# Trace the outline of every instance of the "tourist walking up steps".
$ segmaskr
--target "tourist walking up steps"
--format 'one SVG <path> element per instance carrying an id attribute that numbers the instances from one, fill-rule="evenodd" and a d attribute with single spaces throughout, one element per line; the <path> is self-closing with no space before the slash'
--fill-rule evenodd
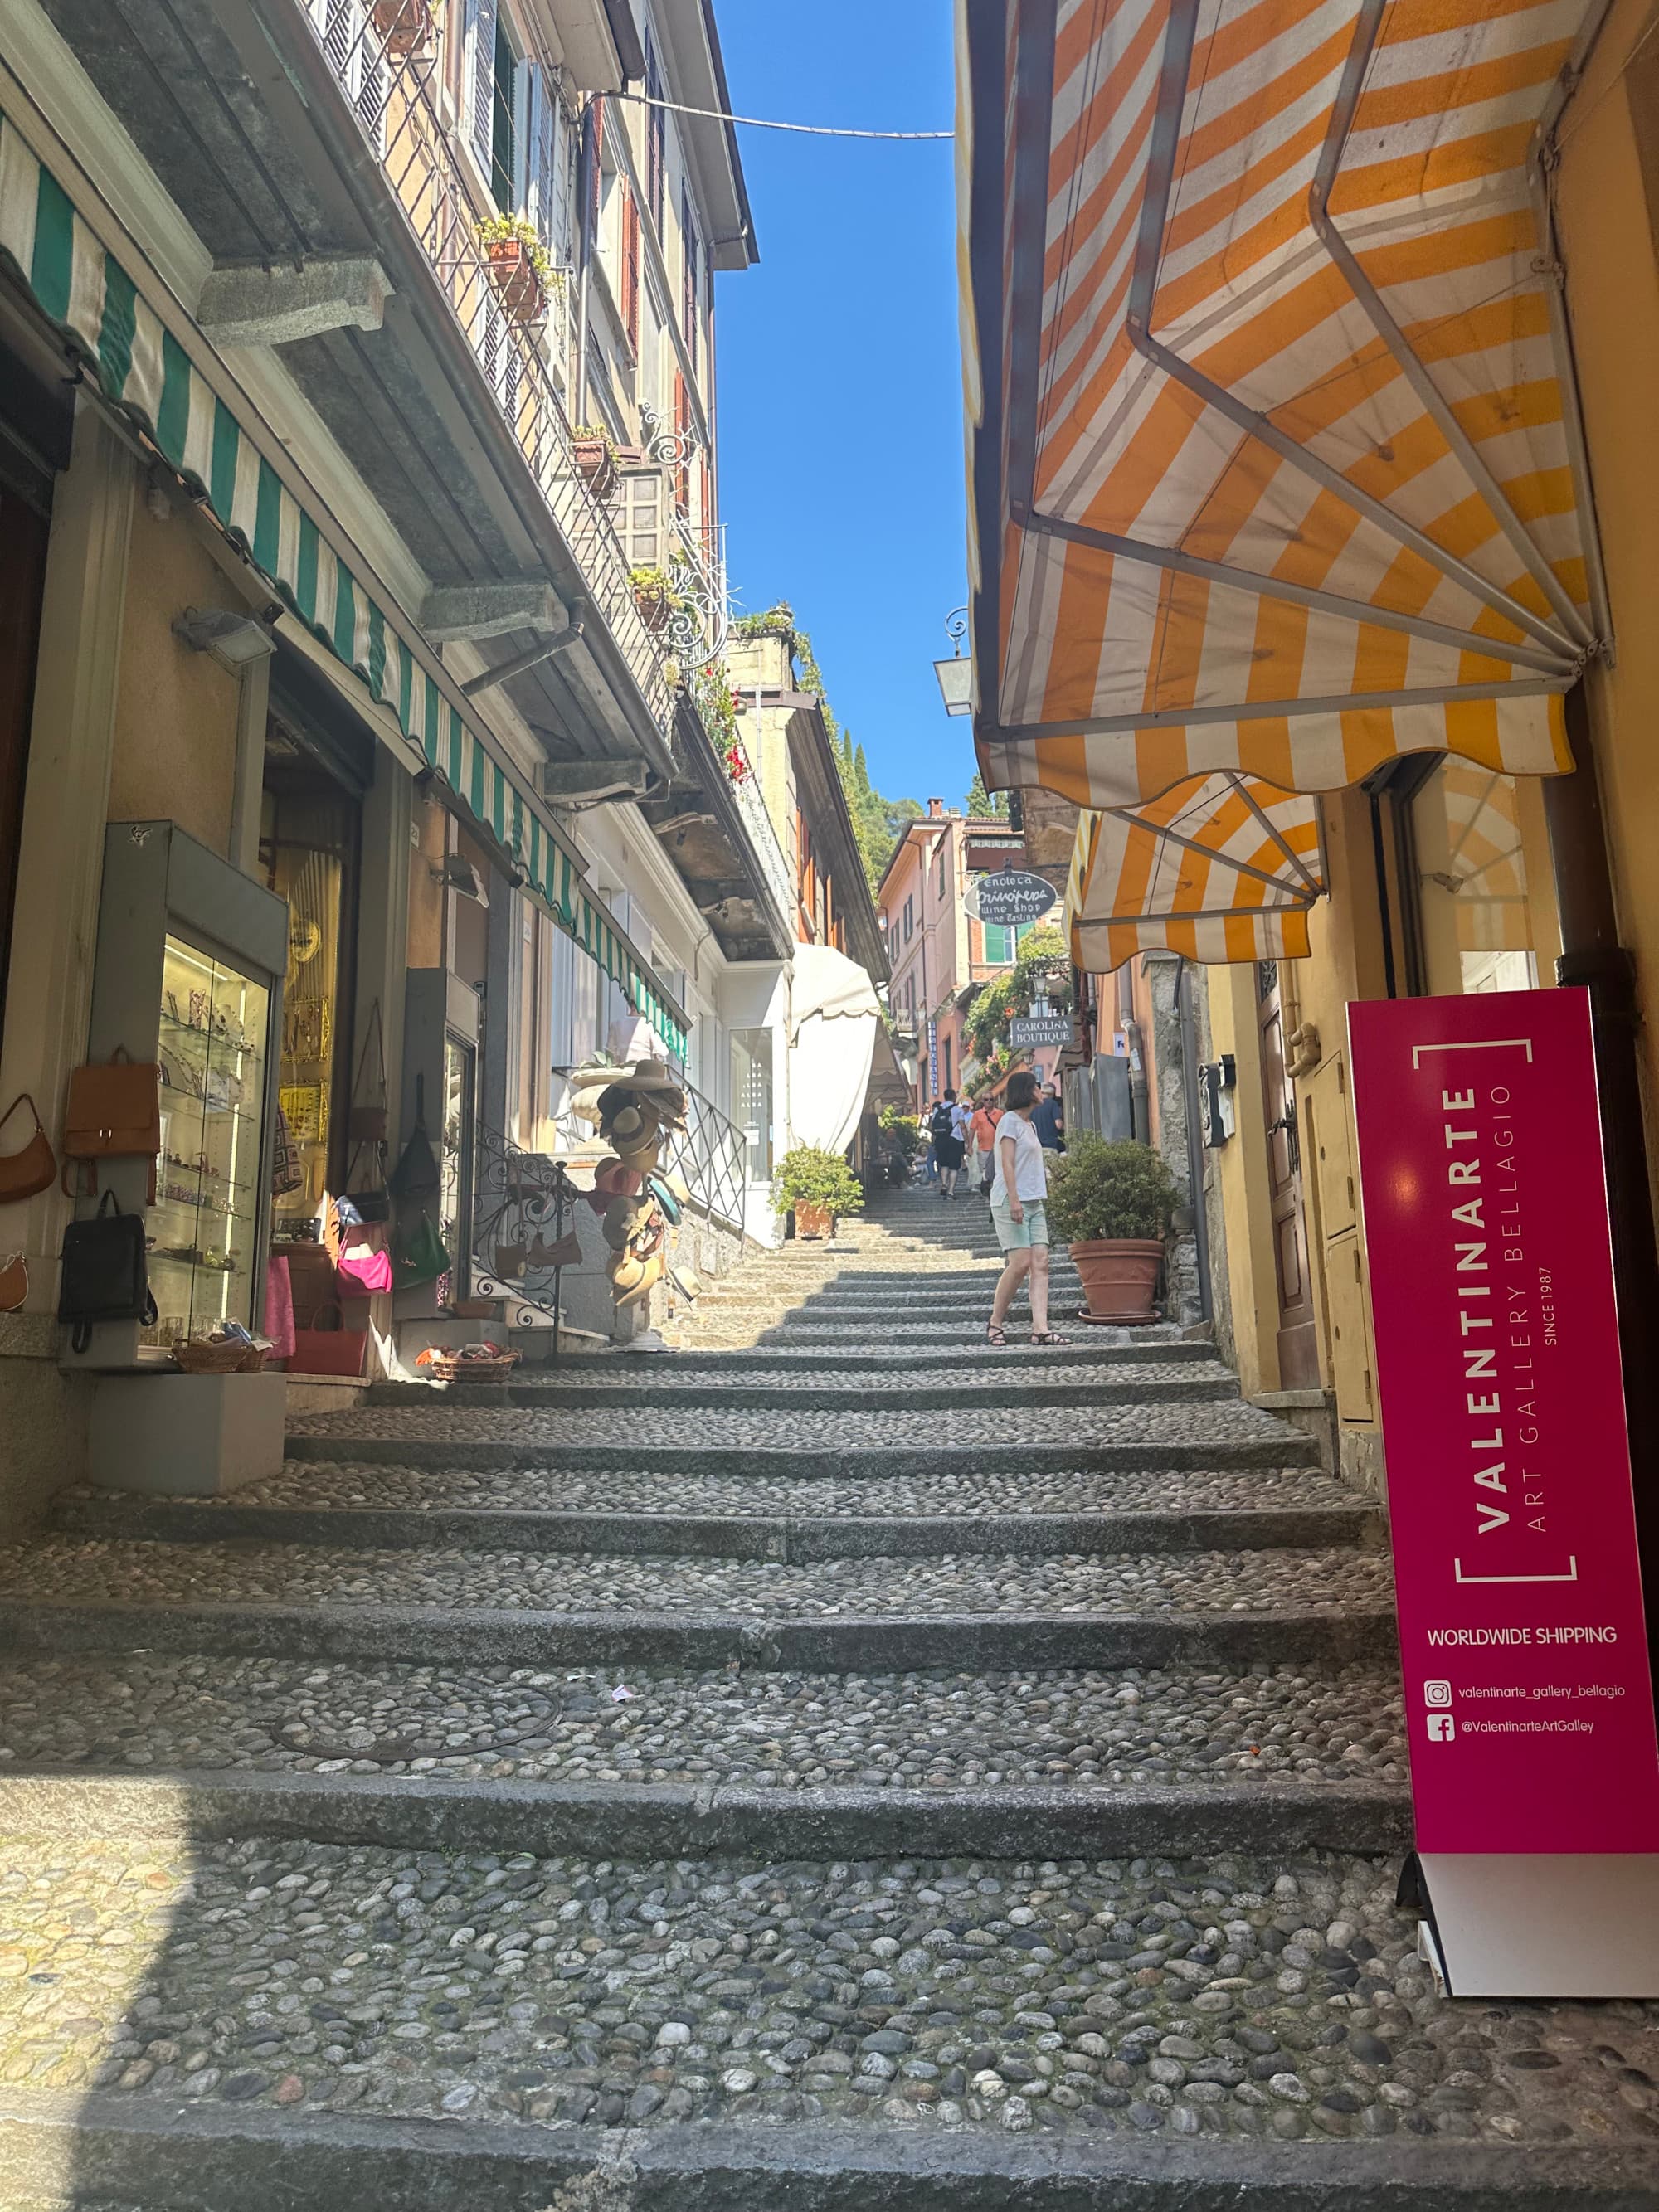
<path id="1" fill-rule="evenodd" d="M 954 1196 L 957 1182 L 963 1166 L 963 1147 L 954 1089 L 946 1089 L 942 1101 L 933 1108 L 928 1124 L 934 1157 L 939 1165 L 942 1200 L 948 1201 Z"/>
<path id="2" fill-rule="evenodd" d="M 997 1127 L 1002 1118 L 1002 1109 L 987 1101 L 974 1113 L 971 1124 L 974 1164 L 976 1169 L 980 1194 L 983 1199 L 989 1200 L 996 1171 L 995 1144 Z"/>
<path id="3" fill-rule="evenodd" d="M 1006 1346 L 1004 1324 L 1011 1303 L 1022 1281 L 1029 1278 L 1033 1346 L 1061 1346 L 1070 1341 L 1048 1327 L 1049 1243 L 1046 1211 L 1047 1166 L 1045 1152 L 1031 1122 L 1039 1092 L 1036 1074 L 1022 1068 L 1010 1076 L 1006 1094 L 1006 1109 L 997 1131 L 997 1173 L 991 1205 L 992 1219 L 1006 1261 L 996 1288 L 987 1337 L 991 1346 Z"/>

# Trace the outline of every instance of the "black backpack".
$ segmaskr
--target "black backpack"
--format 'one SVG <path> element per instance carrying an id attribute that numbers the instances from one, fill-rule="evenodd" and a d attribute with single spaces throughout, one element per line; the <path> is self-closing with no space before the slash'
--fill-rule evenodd
<path id="1" fill-rule="evenodd" d="M 62 1251 L 58 1321 L 73 1324 L 72 1346 L 77 1354 L 88 1350 L 94 1323 L 132 1320 L 153 1326 L 158 1313 L 148 1285 L 143 1215 L 122 1213 L 112 1191 L 106 1190 L 92 1219 L 70 1223 L 65 1230 Z"/>
<path id="2" fill-rule="evenodd" d="M 929 1120 L 929 1133 L 935 1139 L 951 1136 L 953 1126 L 953 1115 L 951 1107 L 942 1103 L 933 1109 Z"/>

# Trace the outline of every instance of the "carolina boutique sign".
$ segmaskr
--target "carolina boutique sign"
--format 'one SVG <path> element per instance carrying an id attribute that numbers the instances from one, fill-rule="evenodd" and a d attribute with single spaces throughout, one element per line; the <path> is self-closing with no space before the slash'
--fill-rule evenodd
<path id="1" fill-rule="evenodd" d="M 1633 1506 L 1588 994 L 1563 989 L 1353 1005 L 1350 1017 L 1354 1098 L 1390 1509 L 1418 1847 L 1424 1854 L 1650 1854 L 1659 1851 L 1659 1763 Z"/>

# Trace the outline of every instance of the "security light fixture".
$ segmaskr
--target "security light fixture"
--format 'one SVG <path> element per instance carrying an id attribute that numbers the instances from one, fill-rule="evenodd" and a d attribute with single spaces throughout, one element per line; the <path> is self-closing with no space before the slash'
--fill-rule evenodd
<path id="1" fill-rule="evenodd" d="M 273 607 L 267 607 L 259 616 L 226 609 L 187 607 L 172 623 L 173 634 L 191 650 L 207 653 L 223 670 L 236 675 L 273 653 L 276 645 L 266 619 L 273 615 Z"/>
<path id="2" fill-rule="evenodd" d="M 963 655 L 962 648 L 967 630 L 968 609 L 965 605 L 952 611 L 944 623 L 947 635 L 953 641 L 954 651 L 952 658 L 936 660 L 933 665 L 946 713 L 952 717 L 970 714 L 972 705 L 973 665 L 971 655 Z"/>

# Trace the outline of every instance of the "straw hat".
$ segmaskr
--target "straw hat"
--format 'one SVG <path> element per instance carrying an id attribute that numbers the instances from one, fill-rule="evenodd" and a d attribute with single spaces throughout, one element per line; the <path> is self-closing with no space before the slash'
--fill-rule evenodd
<path id="1" fill-rule="evenodd" d="M 616 1291 L 616 1304 L 619 1307 L 635 1303 L 645 1297 L 663 1277 L 666 1264 L 664 1254 L 659 1250 L 643 1259 L 629 1262 L 629 1280 L 624 1284 L 619 1274 L 613 1276 L 613 1285 Z"/>

